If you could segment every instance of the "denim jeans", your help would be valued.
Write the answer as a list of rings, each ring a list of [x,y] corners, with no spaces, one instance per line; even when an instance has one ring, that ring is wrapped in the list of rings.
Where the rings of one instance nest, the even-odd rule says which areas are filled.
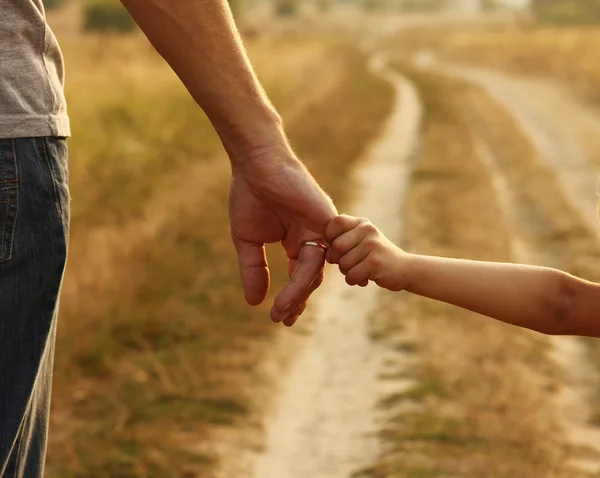
[[[42,477],[47,439],[58,298],[66,260],[69,216],[69,202],[66,141],[61,138],[24,138],[20,139],[0,139],[0,478],[35,478]]]

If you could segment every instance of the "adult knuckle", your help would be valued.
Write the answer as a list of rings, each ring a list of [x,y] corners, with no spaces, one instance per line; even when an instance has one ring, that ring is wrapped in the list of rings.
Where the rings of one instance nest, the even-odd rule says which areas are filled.
[[[330,239],[335,237],[338,230],[339,230],[340,226],[340,220],[339,216],[333,219],[327,226],[325,230],[325,235],[326,239]]]

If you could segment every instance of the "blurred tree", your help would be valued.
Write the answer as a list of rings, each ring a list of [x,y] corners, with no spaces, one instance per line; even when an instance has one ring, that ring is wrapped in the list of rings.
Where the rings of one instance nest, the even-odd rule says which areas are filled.
[[[245,1],[243,0],[228,0],[229,5],[232,11],[234,17],[236,21],[236,23],[239,23],[242,19],[245,7]]]
[[[316,5],[319,11],[324,12],[328,11],[332,6],[333,4],[333,0],[316,0]]]
[[[384,0],[362,0],[362,4],[364,9],[370,11],[376,10],[382,8],[384,4]]]
[[[298,6],[298,0],[277,0],[275,4],[275,11],[276,15],[281,16],[293,16],[297,14]]]
[[[497,0],[480,0],[480,6],[483,11],[490,11],[498,9],[502,7],[501,1]]]
[[[137,26],[129,14],[121,4],[121,2],[105,0],[95,0],[84,7],[84,31],[107,32],[119,32],[123,33],[133,31]]]
[[[531,0],[531,7],[534,14],[540,21],[558,24],[587,24],[600,22],[600,0]]]
[[[52,10],[58,8],[64,4],[66,0],[43,0],[43,3],[46,10]]]
[[[449,7],[454,3],[453,0],[401,0],[400,4],[400,8],[405,11],[428,11],[445,9]]]

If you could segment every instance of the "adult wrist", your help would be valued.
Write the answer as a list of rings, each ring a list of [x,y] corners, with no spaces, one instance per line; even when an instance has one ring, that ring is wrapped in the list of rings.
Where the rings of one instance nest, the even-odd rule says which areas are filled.
[[[287,154],[293,156],[290,145],[285,133],[281,116],[273,109],[266,110],[238,121],[229,123],[224,126],[216,126],[217,131],[233,165],[238,166],[250,161],[259,160],[263,157],[277,151],[281,155]]]

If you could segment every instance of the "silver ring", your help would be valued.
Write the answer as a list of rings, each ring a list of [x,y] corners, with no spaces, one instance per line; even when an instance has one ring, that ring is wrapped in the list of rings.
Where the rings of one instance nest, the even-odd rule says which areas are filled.
[[[303,246],[310,246],[317,247],[325,251],[327,250],[327,247],[323,244],[319,242],[315,241],[307,241],[303,243]]]

